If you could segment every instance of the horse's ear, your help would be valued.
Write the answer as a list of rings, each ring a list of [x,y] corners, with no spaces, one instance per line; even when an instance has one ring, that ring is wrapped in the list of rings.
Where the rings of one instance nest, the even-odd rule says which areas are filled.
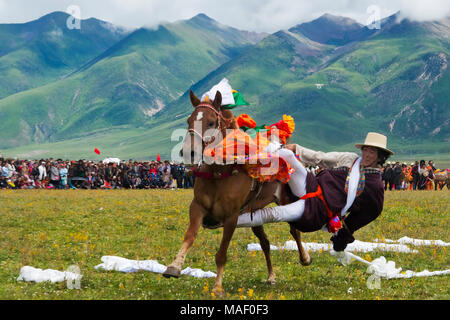
[[[192,104],[194,108],[200,104],[201,102],[199,98],[195,96],[195,95],[191,89],[190,91],[190,99]]]
[[[214,99],[213,105],[217,111],[220,111],[222,103],[222,96],[220,91],[217,91]]]

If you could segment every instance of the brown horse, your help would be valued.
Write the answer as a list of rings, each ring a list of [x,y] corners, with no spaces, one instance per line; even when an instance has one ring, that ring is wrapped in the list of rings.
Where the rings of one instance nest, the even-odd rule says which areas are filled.
[[[212,228],[223,225],[223,237],[215,257],[217,269],[217,276],[213,290],[215,294],[223,295],[222,282],[223,274],[227,256],[227,250],[236,227],[239,214],[262,208],[273,202],[280,204],[286,204],[296,200],[291,195],[288,186],[277,182],[268,182],[260,184],[259,188],[255,187],[256,181],[247,175],[247,173],[235,165],[229,165],[207,164],[203,163],[198,169],[194,187],[194,198],[190,205],[190,224],[185,234],[181,248],[173,261],[167,268],[163,275],[167,277],[179,277],[188,250],[193,243],[201,225]],[[186,136],[182,151],[185,158],[190,156],[191,164],[198,157],[202,155],[207,144],[212,142],[216,136],[208,136],[204,133],[214,129],[219,130],[224,138],[226,129],[237,129],[237,125],[232,112],[221,108],[222,96],[218,91],[213,102],[201,102],[191,90],[190,97],[194,110],[188,120],[189,130]],[[275,284],[275,277],[270,258],[270,244],[262,225],[251,229],[259,240],[265,256],[268,270],[268,283]],[[298,245],[300,262],[303,266],[311,264],[311,259],[302,246],[300,232],[291,225],[290,232]],[[194,126],[195,122],[202,124],[200,131]]]
[[[439,185],[441,190],[443,189],[446,184],[447,186],[447,188],[450,189],[450,172],[449,169],[434,173],[434,183]]]

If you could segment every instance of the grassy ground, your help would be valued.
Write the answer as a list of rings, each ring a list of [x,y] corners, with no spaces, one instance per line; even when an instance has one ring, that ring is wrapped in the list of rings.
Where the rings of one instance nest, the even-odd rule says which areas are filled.
[[[102,255],[115,255],[132,259],[154,259],[163,264],[169,264],[178,250],[188,221],[188,209],[192,194],[192,190],[112,191],[48,191],[31,190],[27,191],[0,191],[0,299],[218,299],[210,293],[215,279],[198,279],[190,277],[167,279],[158,274],[143,272],[129,274],[95,270],[94,266],[101,263]],[[247,252],[247,243],[257,242],[250,229],[237,229],[228,252],[228,262],[225,270],[224,285],[227,299],[450,299],[448,276],[391,280],[382,280],[380,290],[368,290],[366,283],[368,276],[365,266],[357,262],[347,267],[342,266],[327,252],[311,253],[313,264],[303,268],[298,262],[298,253],[293,251],[273,251],[272,256],[278,283],[272,287],[264,283],[267,276],[263,252]],[[387,192],[383,214],[376,221],[355,234],[357,240],[372,241],[377,238],[397,239],[404,236],[423,239],[439,239],[450,242],[450,190],[438,191],[423,191]],[[360,255],[370,260],[382,255],[396,262],[396,266],[415,271],[449,269],[450,265],[449,249],[444,247],[416,247],[418,254],[375,252]],[[80,290],[68,290],[65,283],[26,283],[16,281],[21,267],[26,265],[42,268],[65,270],[71,265],[78,265],[83,275]],[[221,238],[221,230],[200,229],[197,240],[188,255],[185,266],[215,271],[214,256]],[[291,239],[288,224],[266,225],[266,231],[272,243],[279,246]],[[303,242],[329,242],[329,234],[322,232],[303,234]],[[347,292],[351,286],[352,294]]]

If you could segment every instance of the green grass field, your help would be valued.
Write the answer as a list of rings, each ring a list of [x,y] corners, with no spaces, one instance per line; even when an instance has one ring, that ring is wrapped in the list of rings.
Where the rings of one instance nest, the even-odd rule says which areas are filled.
[[[188,221],[188,209],[193,190],[171,190],[57,191],[4,191],[0,193],[0,299],[220,299],[211,294],[214,279],[199,279],[183,276],[178,279],[166,279],[159,274],[144,272],[128,274],[93,269],[104,255],[115,255],[131,259],[153,259],[165,265],[169,264],[179,249]],[[250,229],[237,229],[230,245],[224,279],[225,299],[450,299],[450,276],[388,280],[381,280],[381,289],[368,290],[366,266],[356,262],[345,268],[327,252],[312,252],[313,263],[307,267],[300,266],[296,251],[272,251],[272,258],[278,282],[273,286],[266,285],[267,274],[263,252],[247,252],[247,244],[257,241]],[[358,240],[373,241],[377,238],[398,239],[404,236],[422,239],[439,239],[450,242],[450,190],[436,191],[419,191],[387,192],[383,214],[374,222],[354,234]],[[450,269],[449,247],[426,247],[414,247],[420,253],[414,254],[375,251],[357,254],[369,260],[383,255],[404,270],[423,271]],[[44,269],[49,268],[64,271],[71,265],[78,265],[83,275],[80,290],[69,290],[64,283],[29,283],[16,281],[21,267],[27,265]],[[219,245],[222,230],[201,229],[184,266],[216,272],[214,256]],[[265,229],[272,244],[280,246],[290,239],[288,223],[266,225]],[[322,232],[303,234],[303,242],[329,242],[330,234]]]

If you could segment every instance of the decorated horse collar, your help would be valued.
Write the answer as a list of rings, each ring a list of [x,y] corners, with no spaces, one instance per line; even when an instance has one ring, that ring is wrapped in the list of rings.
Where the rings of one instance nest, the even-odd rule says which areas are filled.
[[[237,175],[242,166],[237,164],[233,164],[231,170],[231,172],[210,172],[200,171],[200,164],[195,169],[194,167],[193,172],[195,176],[195,177],[208,180],[213,179],[225,179],[234,175]]]

